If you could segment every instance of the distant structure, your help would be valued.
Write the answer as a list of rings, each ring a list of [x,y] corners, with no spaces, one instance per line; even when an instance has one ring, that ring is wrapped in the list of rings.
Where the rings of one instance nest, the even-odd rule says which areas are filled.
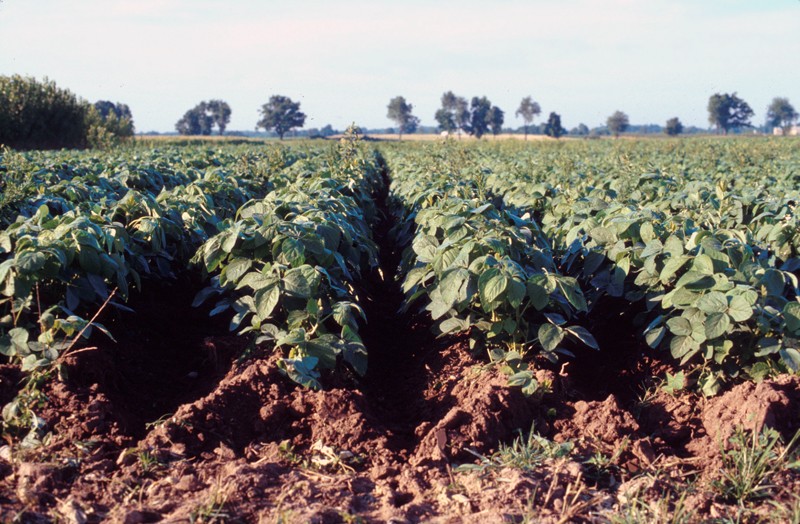
[[[800,136],[800,126],[794,125],[789,128],[787,135],[790,136]],[[784,136],[784,129],[781,127],[773,127],[772,135],[777,136]]]

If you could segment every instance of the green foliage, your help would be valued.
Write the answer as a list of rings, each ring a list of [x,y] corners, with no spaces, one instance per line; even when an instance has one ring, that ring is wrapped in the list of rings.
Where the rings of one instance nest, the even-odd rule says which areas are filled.
[[[545,125],[544,132],[545,135],[558,139],[566,133],[566,129],[562,127],[560,115],[554,112],[551,112]]]
[[[193,108],[187,111],[180,120],[176,123],[175,127],[178,132],[183,135],[211,135],[214,127],[217,127],[219,135],[223,135],[230,118],[231,112],[230,106],[225,102],[221,100],[212,100],[201,102]]]
[[[738,128],[751,126],[750,119],[753,115],[753,111],[747,103],[736,95],[735,91],[732,95],[727,93],[722,94],[716,93],[710,97],[707,108],[709,113],[709,122],[727,134],[729,130]]]
[[[377,247],[371,237],[371,222],[376,214],[372,195],[381,182],[376,161],[346,141],[327,155],[304,159],[291,167],[300,174],[295,181],[241,207],[236,220],[202,245],[193,259],[212,278],[210,285],[198,294],[194,305],[199,305],[214,296],[217,300],[211,315],[233,311],[230,330],[256,334],[256,343],[269,342],[288,351],[288,357],[281,361],[281,369],[293,380],[307,387],[321,388],[319,370],[332,370],[341,358],[360,375],[366,374],[367,360],[366,349],[358,334],[359,321],[365,319],[352,284],[367,272],[378,267]]]
[[[133,122],[129,106],[102,101],[92,105],[77,97],[69,91],[57,87],[55,83],[46,79],[41,82],[15,75],[10,77],[0,76],[0,144],[17,149],[50,149],[91,147],[96,148],[108,148],[133,135]]]
[[[415,132],[420,120],[412,114],[413,109],[413,105],[407,103],[404,97],[398,96],[389,101],[388,108],[387,118],[395,122],[397,126],[399,136],[402,137],[402,133],[411,133]]]
[[[798,113],[786,97],[775,97],[772,101],[767,110],[767,122],[774,127],[781,127],[784,134],[788,134],[789,129],[798,118]]]
[[[262,117],[257,124],[257,128],[263,128],[268,131],[272,130],[279,135],[281,141],[286,133],[297,127],[301,127],[305,124],[306,115],[300,111],[300,102],[293,102],[290,98],[280,95],[272,95],[268,103],[264,104],[260,110]]]
[[[492,106],[490,101],[484,96],[482,97],[473,97],[470,104],[470,114],[469,123],[464,129],[470,134],[480,139],[489,129],[491,122],[491,114]]]
[[[402,244],[410,246],[403,270],[409,304],[419,303],[431,313],[443,333],[470,332],[475,348],[485,343],[517,352],[523,365],[534,347],[548,356],[555,347],[569,350],[569,344],[594,345],[571,320],[584,315],[590,326],[606,296],[641,310],[630,328],[642,332],[642,342],[663,350],[682,364],[686,387],[697,387],[710,396],[737,380],[762,378],[782,370],[797,371],[800,366],[800,311],[796,273],[800,267],[797,247],[800,243],[794,203],[800,197],[793,183],[795,147],[772,140],[759,143],[698,141],[662,144],[638,142],[609,146],[596,143],[575,143],[527,150],[511,143],[479,148],[447,144],[415,154],[386,152],[394,172],[393,193],[406,206],[396,232]],[[502,353],[494,357],[522,388],[537,390],[527,367],[508,364]],[[520,283],[525,283],[525,295],[519,300]]]
[[[773,477],[786,469],[799,467],[797,463],[792,463],[792,455],[795,445],[800,437],[799,431],[787,445],[782,446],[780,434],[773,429],[765,426],[760,432],[745,430],[740,426],[735,431],[730,439],[731,448],[726,450],[724,445],[722,451],[723,465],[720,478],[714,482],[714,486],[725,499],[736,501],[740,504],[750,500],[768,497],[775,486],[771,484]]]
[[[0,76],[0,144],[17,149],[52,149],[85,147],[87,140],[87,129],[86,118],[90,107],[68,90],[60,88],[52,81],[46,79],[42,81],[15,75],[13,76]]]
[[[522,116],[524,123],[524,128],[525,138],[527,141],[528,128],[537,115],[541,114],[541,108],[539,104],[531,99],[533,97],[527,96],[522,99],[519,107],[516,111],[515,115],[518,117]]]
[[[502,128],[504,121],[504,113],[501,109],[496,106],[492,106],[487,117],[492,134],[496,136],[497,135],[502,132]]]
[[[478,184],[452,182],[452,176],[443,167],[420,161],[413,168],[408,164],[403,171],[395,170],[392,191],[403,206],[396,210],[400,222],[393,232],[400,245],[406,246],[401,267],[407,308],[420,303],[430,314],[442,335],[469,332],[473,348],[487,347],[493,361],[500,363],[512,382],[523,387],[526,393],[533,393],[537,387],[525,362],[538,354],[554,362],[560,354],[570,355],[569,344],[575,343],[597,348],[597,343],[587,330],[571,323],[576,315],[587,310],[586,300],[577,279],[560,274],[549,245],[538,224],[487,202]]]
[[[627,115],[623,112],[619,111],[615,111],[612,115],[608,117],[607,122],[607,126],[609,130],[615,138],[625,131],[629,126],[629,120]]]
[[[450,133],[459,130],[466,130],[469,125],[470,114],[468,104],[465,98],[456,96],[451,90],[442,95],[441,100],[441,108],[436,112],[435,117],[440,130]]]
[[[677,136],[683,132],[683,125],[677,117],[674,117],[667,120],[664,131],[668,136]]]
[[[478,464],[463,464],[454,469],[458,472],[469,472],[476,471],[480,473],[507,468],[514,468],[523,471],[534,471],[542,465],[547,459],[559,459],[570,456],[575,445],[571,442],[558,443],[551,441],[537,434],[532,426],[526,438],[521,429],[510,444],[500,443],[496,452],[487,457],[469,449],[467,450],[478,458]]]

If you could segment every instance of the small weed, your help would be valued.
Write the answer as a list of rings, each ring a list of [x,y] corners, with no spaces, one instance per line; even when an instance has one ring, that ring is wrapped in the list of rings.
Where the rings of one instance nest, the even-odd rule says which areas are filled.
[[[316,441],[311,448],[311,458],[306,458],[296,453],[294,448],[287,439],[279,444],[279,451],[282,457],[294,465],[299,467],[317,471],[330,472],[340,472],[350,474],[355,472],[354,466],[358,466],[363,461],[363,457],[358,456],[346,450],[337,450],[330,446],[326,445],[320,440]]]
[[[340,517],[345,524],[364,524],[367,522],[361,517],[342,510],[339,514]]]
[[[655,501],[647,501],[638,492],[632,500],[620,508],[619,512],[609,517],[609,523],[614,524],[637,524],[645,522],[653,524],[689,524],[692,520],[692,513],[685,505],[686,491],[676,501],[671,501],[669,496],[665,496]]]
[[[210,491],[208,500],[194,509],[190,514],[189,519],[191,524],[207,523],[209,524],[226,523],[231,522],[231,516],[225,509],[231,494],[235,488],[232,484],[223,485],[218,478],[216,485]]]
[[[163,465],[154,454],[149,451],[145,450],[135,452],[137,459],[142,470],[143,474],[147,474],[151,473],[155,471]]]
[[[610,481],[619,470],[618,461],[623,452],[628,448],[629,440],[626,436],[620,444],[613,455],[609,456],[599,451],[597,451],[583,463],[586,469],[588,479],[598,484],[603,481]]]
[[[789,524],[800,524],[800,496],[796,495],[792,495],[792,499],[787,502],[770,501],[770,503],[774,509],[770,512],[769,519],[774,522],[783,522]]]
[[[535,433],[533,426],[526,438],[520,430],[518,435],[509,445],[500,444],[498,450],[488,457],[471,450],[467,450],[479,459],[479,464],[464,464],[454,469],[458,472],[478,471],[482,473],[488,470],[509,467],[515,468],[525,471],[531,470],[542,464],[546,459],[567,457],[572,451],[574,447],[572,442],[558,443],[546,439]]]
[[[151,422],[145,423],[145,429],[149,431],[171,422],[175,422],[172,418],[173,414],[168,413],[163,415],[157,419]]]
[[[741,505],[746,501],[769,496],[774,486],[770,484],[772,475],[793,466],[790,462],[790,453],[800,436],[800,432],[796,433],[787,446],[781,446],[781,435],[773,429],[765,426],[760,433],[738,426],[729,440],[732,446],[731,450],[722,450],[723,465],[720,478],[714,481],[713,485],[725,499],[737,501]]]

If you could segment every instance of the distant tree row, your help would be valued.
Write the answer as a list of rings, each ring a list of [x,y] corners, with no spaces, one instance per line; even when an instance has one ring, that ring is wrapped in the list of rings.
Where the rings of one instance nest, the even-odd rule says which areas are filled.
[[[17,149],[50,149],[96,147],[110,147],[134,134],[133,119],[128,105],[104,101],[99,101],[93,104],[79,98],[68,90],[60,88],[51,80],[38,81],[30,77],[14,76],[0,76],[0,144]]]
[[[212,100],[202,102],[186,112],[174,127],[181,135],[211,135],[215,125],[218,131],[219,135],[223,135],[230,120],[231,112],[230,106],[222,100]],[[300,103],[280,95],[274,95],[260,110],[262,117],[256,125],[256,129],[263,128],[268,131],[274,130],[282,140],[286,133],[295,128],[302,127],[305,122],[306,115],[300,111]]]
[[[502,132],[505,119],[504,111],[492,104],[486,96],[474,97],[468,102],[466,98],[447,90],[441,97],[441,106],[434,115],[438,130],[444,133],[460,135],[464,133],[480,138],[491,131],[494,136]],[[202,102],[188,111],[176,124],[176,130],[183,135],[210,135],[215,127],[220,135],[224,133],[232,112],[226,101],[212,100],[207,102]],[[306,116],[300,109],[300,104],[285,96],[274,95],[260,108],[261,118],[255,127],[274,132],[282,139],[289,132],[304,125]],[[751,126],[752,108],[735,94],[717,94],[710,96],[708,107],[709,121],[717,130],[726,134],[732,129]],[[398,136],[416,132],[420,125],[420,119],[413,114],[413,106],[402,95],[391,98],[387,107],[387,118],[394,122]],[[786,98],[775,98],[768,109],[768,124],[787,130],[797,120],[798,114]],[[534,119],[542,113],[541,106],[529,96],[525,96],[514,114],[523,120],[523,131],[526,139]],[[606,119],[606,128],[600,128],[600,134],[610,134],[617,138],[631,127],[628,115],[621,111],[616,111]],[[568,132],[561,124],[561,115],[551,111],[546,122],[536,128],[539,132],[558,139]],[[684,126],[676,116],[667,120],[662,132],[673,137],[684,132]],[[582,137],[598,131],[590,131],[585,124],[581,124],[569,132]],[[329,136],[324,129],[314,131],[313,136]]]
[[[504,121],[504,111],[492,105],[486,97],[473,97],[469,105],[466,99],[448,91],[441,96],[441,107],[434,115],[439,130],[445,133],[466,133],[480,138],[490,129],[495,136],[501,132]],[[752,127],[750,120],[753,115],[753,109],[735,94],[717,94],[711,96],[708,103],[709,121],[720,132],[727,134],[730,130],[745,127]],[[387,117],[397,124],[398,134],[413,133],[419,125],[419,119],[412,114],[413,106],[400,95],[390,101]],[[798,114],[786,98],[776,97],[767,109],[767,125],[782,128],[785,135],[798,118]],[[525,96],[515,114],[522,118],[525,139],[536,116],[541,115],[541,107],[531,96]],[[615,111],[606,121],[606,130],[616,138],[630,127],[629,116],[621,111]],[[546,135],[558,138],[567,132],[561,126],[559,113],[552,112],[542,130]],[[684,126],[676,116],[667,120],[663,132],[673,137],[684,132]],[[591,132],[585,124],[581,124],[571,132],[578,135],[587,135]]]

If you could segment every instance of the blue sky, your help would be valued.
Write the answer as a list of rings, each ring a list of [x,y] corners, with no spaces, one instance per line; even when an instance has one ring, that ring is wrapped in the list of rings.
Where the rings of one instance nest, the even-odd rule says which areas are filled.
[[[530,95],[541,104],[544,118],[551,110],[559,113],[565,126],[600,125],[615,109],[627,112],[632,123],[662,123],[677,115],[687,125],[707,126],[706,100],[715,92],[736,92],[755,109],[755,123],[763,123],[766,107],[774,96],[785,96],[800,109],[800,0],[581,0],[407,1],[139,0],[0,0],[0,73],[48,77],[89,101],[105,99],[129,104],[138,131],[171,131],[184,112],[203,99],[222,98],[232,106],[230,129],[252,130],[259,117],[258,110],[274,93],[300,100],[309,127],[333,126],[340,129],[352,122],[368,127],[389,127],[385,106],[395,95],[404,95],[424,124],[431,124],[442,93],[449,90],[467,98],[484,95],[506,112],[506,125],[522,125],[513,115],[522,97]]]

